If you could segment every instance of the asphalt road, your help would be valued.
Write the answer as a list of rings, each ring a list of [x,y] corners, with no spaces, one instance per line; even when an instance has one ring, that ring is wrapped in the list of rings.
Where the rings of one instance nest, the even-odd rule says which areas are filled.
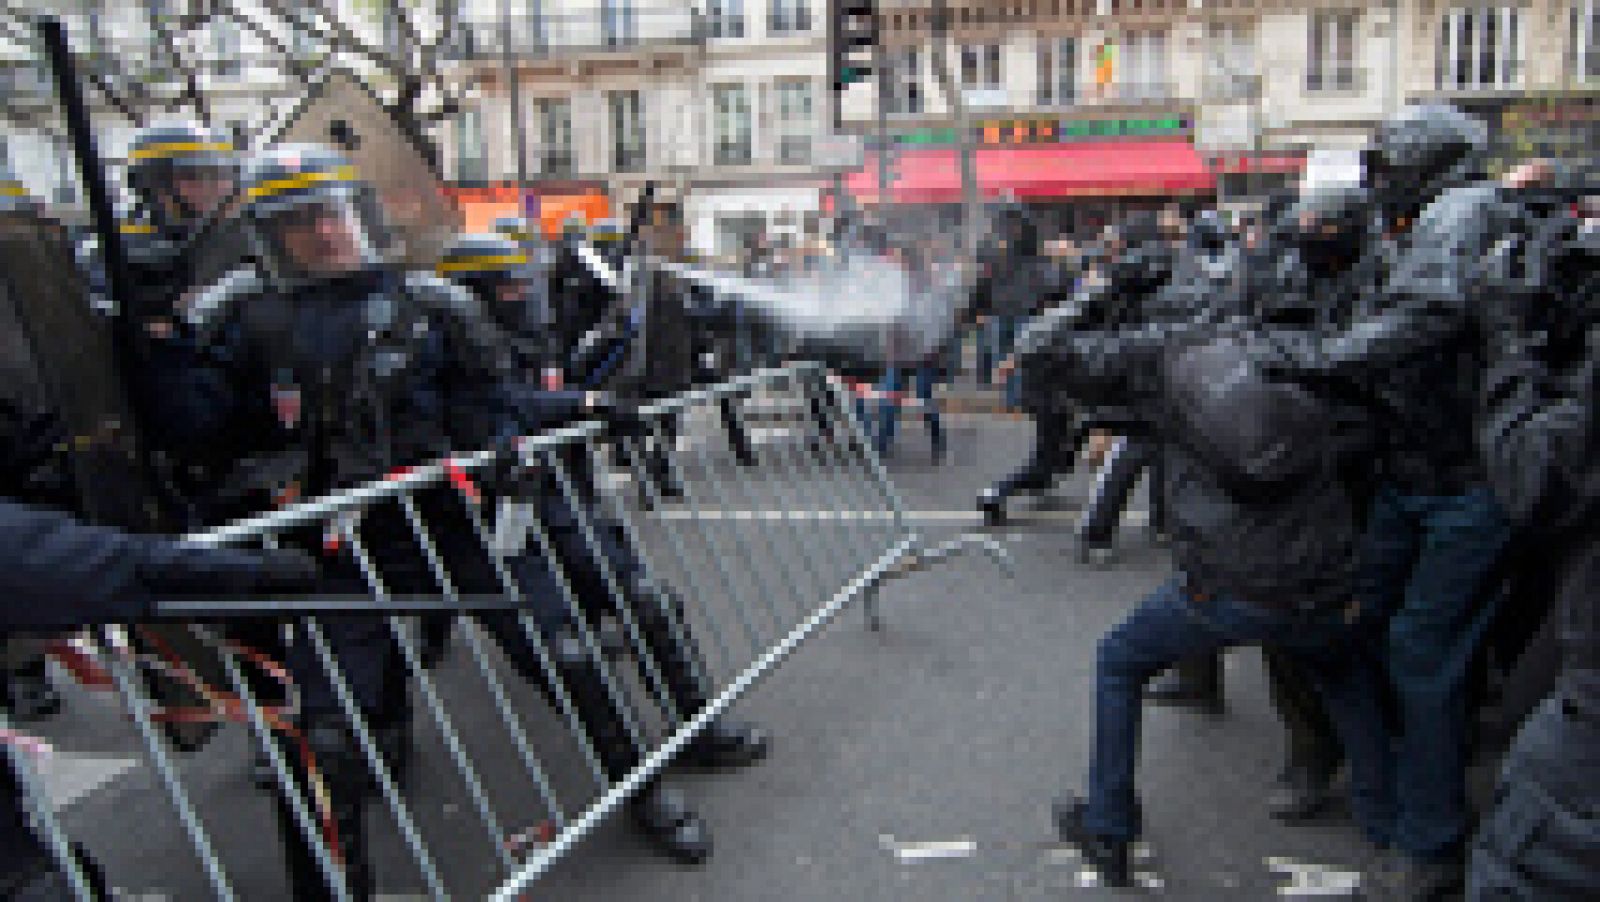
[[[1109,569],[1086,568],[1071,553],[1074,512],[1088,481],[1065,480],[1052,501],[1038,509],[1021,504],[1011,524],[996,533],[1015,555],[1016,577],[1007,581],[981,556],[963,557],[890,583],[880,596],[884,630],[869,632],[858,609],[849,609],[737,704],[734,714],[766,725],[776,736],[772,758],[751,770],[719,775],[674,773],[669,779],[692,793],[715,832],[716,853],[703,868],[685,868],[660,860],[614,818],[555,867],[527,897],[569,900],[1024,900],[1106,896],[1055,841],[1047,812],[1052,795],[1081,783],[1090,742],[1094,653],[1098,637],[1167,573],[1167,558],[1135,521],[1124,529],[1121,560]],[[1267,701],[1259,655],[1250,649],[1227,657],[1227,713],[1219,718],[1161,708],[1147,711],[1141,777],[1148,833],[1144,893],[1177,899],[1254,899],[1276,897],[1275,858],[1347,869],[1364,857],[1360,841],[1343,817],[1315,826],[1284,827],[1267,817],[1262,797],[1277,765],[1281,736]],[[62,751],[51,764],[51,784],[69,826],[98,856],[126,897],[205,898],[203,875],[146,766],[128,757],[129,741],[109,697],[71,691],[68,710],[49,730]],[[978,416],[956,418],[949,461],[932,467],[919,423],[908,417],[891,470],[914,525],[936,539],[980,527],[971,507],[974,492],[1022,458],[1029,430],[1021,421]],[[185,777],[216,835],[241,899],[285,897],[270,806],[246,779],[244,734],[231,727],[201,754],[183,760]],[[477,822],[432,730],[423,729],[421,764],[407,791],[439,857],[469,886],[488,886],[496,874]],[[484,751],[486,786],[513,824],[539,820],[538,801],[508,763]],[[821,509],[834,496],[802,484],[700,502],[704,510]],[[781,527],[828,536],[818,548],[870,553],[868,521],[814,519]],[[380,882],[386,894],[413,895],[420,885],[392,840],[380,850]],[[557,728],[534,692],[513,685],[513,700],[537,731]],[[451,709],[465,735],[494,726],[492,709]],[[445,692],[466,675],[468,655],[457,646],[438,674]],[[781,530],[748,540],[739,559],[755,561],[782,544]],[[646,529],[687,529],[681,507],[646,520]],[[582,783],[575,764],[557,785]],[[729,518],[726,535],[754,527]]]

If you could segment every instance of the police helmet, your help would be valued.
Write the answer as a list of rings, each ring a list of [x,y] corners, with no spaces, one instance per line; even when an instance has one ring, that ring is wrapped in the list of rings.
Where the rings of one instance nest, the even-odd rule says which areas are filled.
[[[538,242],[542,237],[535,226],[522,216],[505,216],[497,218],[492,222],[491,229],[493,233],[507,237],[520,244],[527,246]]]
[[[543,325],[548,311],[543,309],[538,283],[545,275],[528,250],[508,236],[494,233],[462,234],[450,244],[436,268],[437,274],[470,290],[496,322],[517,333],[526,333]]]
[[[36,212],[41,205],[27,190],[8,165],[0,162],[0,213]]]
[[[1346,183],[1327,183],[1309,186],[1291,212],[1292,227],[1288,233],[1291,239],[1300,249],[1307,266],[1315,273],[1321,274],[1336,271],[1352,264],[1363,252],[1371,231],[1374,207],[1371,193],[1361,185]]]
[[[1486,124],[1448,104],[1428,103],[1409,106],[1379,124],[1361,159],[1367,183],[1395,217],[1410,219],[1449,186],[1480,174],[1489,142]]]
[[[240,214],[268,277],[280,288],[289,289],[370,269],[387,262],[393,248],[373,191],[347,157],[319,144],[289,144],[261,152],[247,163],[242,180],[244,204]]]
[[[1205,210],[1196,214],[1189,225],[1188,236],[1190,247],[1197,252],[1208,254],[1215,254],[1225,249],[1232,236],[1231,228],[1220,212],[1213,210]]]
[[[127,186],[146,208],[153,223],[163,229],[180,229],[192,226],[196,220],[211,214],[233,195],[238,177],[238,156],[231,140],[196,122],[176,121],[144,127],[136,133],[128,149]]]

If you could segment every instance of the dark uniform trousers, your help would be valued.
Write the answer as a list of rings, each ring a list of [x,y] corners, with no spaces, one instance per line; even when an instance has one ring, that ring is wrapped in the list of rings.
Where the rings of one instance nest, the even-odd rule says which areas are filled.
[[[1161,475],[1159,443],[1143,437],[1129,437],[1117,442],[1098,476],[1092,497],[1080,528],[1080,539],[1085,545],[1101,547],[1110,545],[1141,475],[1149,471],[1152,484],[1159,487]],[[1152,491],[1151,525],[1157,531],[1163,531],[1165,518],[1162,508],[1162,491]]]

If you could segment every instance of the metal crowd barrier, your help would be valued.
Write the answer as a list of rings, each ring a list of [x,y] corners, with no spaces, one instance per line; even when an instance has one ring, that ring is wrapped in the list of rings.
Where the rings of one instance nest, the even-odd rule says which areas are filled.
[[[631,604],[616,602],[604,618],[582,599],[534,499],[510,496],[486,499],[478,477],[497,464],[493,451],[418,468],[338,495],[287,507],[190,538],[195,542],[270,545],[315,529],[350,552],[379,611],[392,590],[383,566],[364,539],[364,514],[379,505],[398,505],[415,548],[445,599],[459,599],[464,581],[483,579],[453,571],[449,542],[483,552],[501,592],[522,598],[520,555],[561,561],[555,580],[571,631],[598,666],[605,690],[620,706],[639,763],[622,778],[607,777],[555,663],[548,632],[523,608],[514,615],[536,659],[548,692],[530,690],[479,616],[456,616],[444,663],[427,663],[415,616],[386,617],[415,706],[410,741],[446,762],[428,778],[454,773],[475,839],[462,849],[466,832],[416,801],[420,789],[394,772],[372,723],[364,716],[318,617],[293,617],[291,626],[326,675],[376,788],[375,799],[394,831],[380,841],[372,810],[366,813],[374,856],[385,841],[383,884],[402,881],[438,900],[473,896],[515,900],[557,861],[664,769],[701,731],[849,605],[861,601],[871,627],[880,624],[874,596],[883,582],[975,545],[1006,566],[1005,550],[988,539],[968,536],[932,546],[911,528],[890,480],[866,441],[843,386],[818,366],[803,364],[757,373],[655,404],[642,413],[646,428],[618,437],[592,421],[522,440],[519,451],[528,471],[576,512],[576,531],[599,562],[601,580],[615,601],[625,589],[601,549],[603,532],[631,548],[653,584],[671,587],[682,601],[671,627],[679,637],[696,636],[704,703],[694,712],[677,711]],[[192,626],[217,658],[206,666],[152,656],[129,636],[137,627],[100,630],[95,657],[104,668],[217,899],[247,896],[229,875],[230,847],[214,826],[226,813],[200,809],[162,729],[166,718],[149,693],[150,670],[184,682],[210,701],[210,719],[246,725],[255,752],[265,755],[280,790],[296,784],[290,754],[296,693],[290,684],[284,705],[262,706],[247,670],[267,671],[292,684],[279,664],[237,644],[215,625]],[[315,794],[281,793],[336,898],[351,896]],[[37,818],[82,899],[90,897],[58,819],[43,805]],[[443,545],[424,514],[442,496],[454,499],[456,530]],[[744,431],[755,457],[737,460],[725,432]],[[577,463],[589,466],[600,491],[583,503]],[[34,782],[24,755],[7,742],[26,784]],[[398,875],[394,860],[408,861],[415,875]]]

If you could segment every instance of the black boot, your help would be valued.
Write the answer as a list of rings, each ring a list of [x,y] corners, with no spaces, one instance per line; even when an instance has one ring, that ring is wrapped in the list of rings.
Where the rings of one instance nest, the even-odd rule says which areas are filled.
[[[365,838],[364,807],[371,785],[354,738],[344,727],[335,725],[318,725],[307,729],[306,737],[330,805],[336,835],[337,860],[341,862],[347,889],[354,900],[371,898],[375,890]],[[287,801],[280,799],[278,805],[281,833],[285,841],[292,897],[297,900],[321,900],[335,897],[318,863],[316,855],[301,833]],[[317,811],[314,793],[302,793],[301,797],[314,816]],[[296,756],[297,781],[303,786],[307,782],[303,764]]]
[[[698,814],[694,812],[681,792],[653,783],[629,804],[629,812],[634,826],[652,845],[672,859],[684,864],[695,865],[703,863],[712,852],[712,841],[708,827]]]
[[[647,580],[640,580],[632,591],[641,628],[656,667],[666,684],[665,689],[680,719],[688,720],[710,700],[705,676],[706,667],[687,628],[684,607],[680,598],[670,590]],[[708,727],[684,748],[676,763],[692,767],[731,768],[747,766],[767,757],[771,740],[765,731],[752,724],[719,719]],[[643,668],[647,680],[652,678],[647,668]]]
[[[1213,714],[1220,714],[1223,709],[1221,678],[1221,661],[1219,655],[1211,654],[1178,662],[1151,682],[1145,689],[1144,698],[1151,703],[1172,706],[1197,707]]]
[[[674,763],[690,767],[713,769],[730,769],[750,766],[766,758],[770,749],[770,738],[766,731],[756,725],[744,722],[719,719],[711,723],[684,748]]]
[[[1058,834],[1063,841],[1070,843],[1078,848],[1084,861],[1098,870],[1107,885],[1117,887],[1128,887],[1132,884],[1128,841],[1105,838],[1090,831],[1083,823],[1084,813],[1087,803],[1074,795],[1068,795],[1056,801],[1053,807],[1054,819]]]

